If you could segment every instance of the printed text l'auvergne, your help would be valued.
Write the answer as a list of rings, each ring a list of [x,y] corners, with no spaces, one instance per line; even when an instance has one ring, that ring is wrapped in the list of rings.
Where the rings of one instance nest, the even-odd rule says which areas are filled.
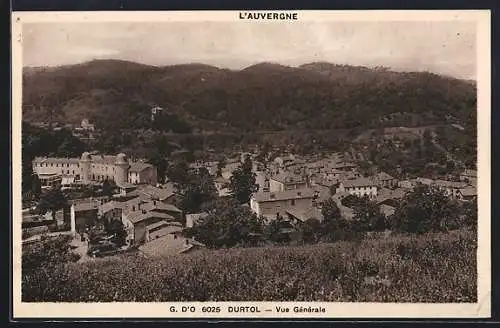
[[[295,13],[291,12],[280,12],[282,13],[276,12],[239,12],[239,19],[244,20],[298,20],[298,15],[295,11]]]

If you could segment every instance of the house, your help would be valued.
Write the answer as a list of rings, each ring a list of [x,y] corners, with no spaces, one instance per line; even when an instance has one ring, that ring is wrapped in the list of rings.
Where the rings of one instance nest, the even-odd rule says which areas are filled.
[[[141,197],[137,197],[121,202],[117,200],[102,204],[99,209],[100,218],[108,221],[119,220],[123,223],[127,232],[127,236],[126,241],[128,245],[139,244],[160,236],[165,233],[169,233],[170,226],[182,226],[184,221],[183,214],[181,210],[171,204],[163,203],[157,200],[145,200]]]
[[[182,254],[194,251],[205,247],[205,245],[194,240],[186,238],[180,235],[176,229],[172,228],[172,232],[158,238],[151,238],[149,242],[142,245],[138,248],[141,252],[149,257],[163,257],[173,255]]]
[[[41,180],[52,180],[56,176],[60,175],[69,176],[74,176],[74,182],[79,182],[83,184],[90,184],[94,182],[102,182],[106,180],[113,181],[117,184],[125,182],[134,183],[148,183],[157,184],[156,169],[154,166],[142,162],[130,161],[125,154],[121,153],[115,156],[107,155],[90,154],[89,152],[84,152],[80,158],[36,157],[32,163],[33,172],[37,174]]]
[[[371,179],[367,178],[359,178],[357,179],[341,181],[336,191],[337,193],[341,193],[346,192],[352,195],[355,195],[359,197],[362,197],[366,195],[370,198],[376,198],[378,189],[377,187],[377,183]]]
[[[346,173],[347,172],[334,168],[326,168],[321,170],[322,174],[323,172],[323,177],[330,180],[339,180],[344,178]]]
[[[269,192],[277,192],[289,190],[307,188],[308,186],[307,180],[303,176],[288,172],[284,172],[273,176],[269,179]]]
[[[445,194],[450,197],[455,198],[460,198],[460,189],[466,188],[468,186],[467,183],[463,182],[459,182],[443,180],[435,180],[432,185],[444,191]]]
[[[476,185],[477,181],[477,172],[476,170],[466,169],[460,174],[460,181],[466,182],[472,185]]]
[[[143,199],[156,200],[166,204],[174,204],[177,197],[177,193],[174,186],[170,183],[166,183],[158,187],[146,184],[144,185],[140,185],[136,187],[137,195],[143,197]]]
[[[397,179],[396,179],[390,175],[384,172],[380,172],[373,177],[374,181],[378,183],[378,187],[382,188],[383,187],[388,188],[392,188],[396,186],[397,186]]]
[[[387,205],[396,206],[399,201],[406,195],[406,190],[402,188],[393,189],[393,190],[386,188],[379,188],[377,194],[375,201],[378,204],[383,204]]]
[[[226,164],[224,168],[222,168],[221,173],[222,177],[227,180],[229,180],[231,177],[233,173],[240,165],[240,163],[238,162],[233,162],[235,163],[230,163]]]
[[[473,187],[468,187],[460,189],[459,190],[458,198],[465,201],[472,201],[475,199],[477,199],[477,189]]]
[[[381,205],[380,206],[380,212],[387,217],[388,217],[392,216],[395,212],[395,207],[389,205],[383,204]]]
[[[258,191],[262,192],[269,191],[270,189],[270,180],[267,175],[266,172],[262,171],[257,171],[255,172],[256,178],[256,184],[257,184],[259,188]]]
[[[70,207],[70,214],[71,230],[80,234],[84,231],[87,227],[92,226],[98,221],[98,217],[99,207],[101,205],[100,201],[92,200],[86,200],[84,201],[73,202]]]
[[[141,162],[131,162],[130,165],[128,175],[128,182],[134,184],[145,184],[156,185],[157,181],[157,168],[150,164]]]
[[[404,189],[411,190],[417,185],[417,182],[414,180],[401,180],[397,182],[397,186]]]
[[[286,215],[286,211],[296,209],[302,209],[312,207],[316,192],[309,188],[302,188],[304,189],[299,189],[271,192],[261,192],[253,195],[250,201],[250,209],[259,216],[263,216],[269,219],[275,218],[279,215],[284,217]]]
[[[156,117],[162,115],[163,111],[163,108],[159,106],[155,106],[153,107],[152,107],[150,111],[151,111],[151,121],[154,121]]]
[[[220,176],[213,180],[219,197],[228,197],[230,194],[231,196],[230,188],[229,190],[230,181],[225,179],[221,176]]]
[[[291,209],[286,211],[286,216],[287,214],[289,220],[296,223],[300,222],[304,222],[310,219],[315,219],[322,223],[323,219],[323,215],[321,209],[317,207],[313,206],[311,207],[306,208],[300,209],[302,208],[297,208]]]
[[[277,167],[282,169],[288,166],[293,164],[295,161],[295,156],[293,155],[289,155],[287,156],[283,156],[277,157],[274,159],[274,163],[278,166]]]
[[[334,180],[320,179],[316,179],[315,181],[314,179],[314,184],[313,188],[322,194],[329,195],[334,194],[339,183],[338,181]]]
[[[191,228],[201,220],[209,215],[208,213],[204,212],[200,213],[186,214],[186,220],[185,224],[186,228]]]
[[[427,178],[417,177],[414,181],[415,185],[425,185],[429,186],[433,185],[434,181],[431,179]]]
[[[125,212],[122,217],[122,219],[127,231],[129,244],[133,244],[137,245],[147,242],[151,239],[155,239],[172,232],[182,230],[182,225],[176,218],[171,215],[166,213],[155,206],[152,208],[144,208],[140,206],[146,207],[147,205],[140,203],[130,211]]]
[[[353,163],[349,162],[342,161],[331,165],[332,168],[343,171],[353,171],[357,169],[357,165]]]

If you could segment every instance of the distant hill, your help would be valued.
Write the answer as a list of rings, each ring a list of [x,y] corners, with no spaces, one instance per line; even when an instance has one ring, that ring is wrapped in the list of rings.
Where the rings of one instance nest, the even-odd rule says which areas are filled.
[[[104,129],[140,128],[149,116],[149,109],[152,104],[160,105],[184,122],[198,129],[219,131],[237,129],[242,131],[308,129],[368,128],[380,126],[403,126],[446,123],[446,117],[451,115],[463,125],[474,125],[476,112],[476,88],[474,83],[424,72],[393,72],[385,68],[372,68],[338,65],[327,63],[308,63],[295,68],[272,63],[262,63],[237,71],[196,63],[159,67],[118,60],[96,60],[80,64],[51,68],[25,68],[23,74],[23,118],[27,121],[38,121],[47,119],[43,108],[50,108],[59,113],[58,121],[77,123],[84,117],[89,117]]]

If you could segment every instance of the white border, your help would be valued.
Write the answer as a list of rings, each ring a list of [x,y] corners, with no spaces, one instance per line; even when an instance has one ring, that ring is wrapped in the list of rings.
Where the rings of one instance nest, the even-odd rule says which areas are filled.
[[[452,304],[344,303],[234,302],[179,303],[21,303],[21,276],[20,271],[21,247],[21,197],[13,197],[13,317],[52,318],[93,317],[98,318],[146,318],[150,317],[191,318],[381,318],[416,318],[420,317],[433,318],[480,318],[489,317],[491,312],[490,213],[490,135],[491,105],[490,10],[456,11],[379,11],[292,11],[298,13],[298,22],[311,21],[464,21],[477,22],[477,75],[478,97],[478,204],[479,208],[478,239],[478,304]],[[158,12],[13,12],[12,17],[12,98],[13,102],[12,115],[12,137],[13,195],[21,195],[21,138],[22,24],[30,22],[113,22],[228,21],[247,24],[260,22],[238,20],[238,11]],[[293,305],[321,306],[327,309],[325,314],[292,313],[285,316],[263,311],[280,305],[295,306]],[[227,313],[226,306],[258,306],[262,313],[236,314]],[[194,305],[199,309],[196,313],[170,313],[169,309],[172,304],[178,307]],[[221,313],[200,313],[201,305],[213,305],[222,307]],[[265,21],[282,24],[293,24],[293,21]]]

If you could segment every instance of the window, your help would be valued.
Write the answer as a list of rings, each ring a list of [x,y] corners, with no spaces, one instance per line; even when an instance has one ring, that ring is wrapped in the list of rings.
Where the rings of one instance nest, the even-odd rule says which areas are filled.
[[[53,167],[53,163],[51,163],[51,167]]]
[[[295,199],[292,199],[291,201],[291,205],[294,206],[295,204]]]

